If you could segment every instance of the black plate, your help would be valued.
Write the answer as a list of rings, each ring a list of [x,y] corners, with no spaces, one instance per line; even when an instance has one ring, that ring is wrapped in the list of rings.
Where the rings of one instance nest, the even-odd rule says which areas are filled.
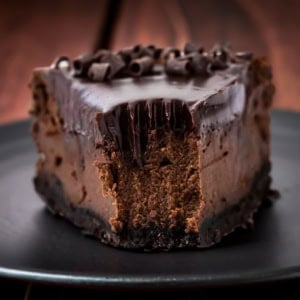
[[[252,230],[240,231],[227,238],[219,245],[208,250],[192,251],[181,251],[169,253],[140,253],[114,249],[110,247],[101,245],[98,241],[84,236],[75,228],[67,222],[48,213],[33,189],[31,180],[34,168],[35,152],[28,132],[29,122],[22,122],[0,127],[0,276],[44,282],[96,286],[106,288],[166,288],[195,287],[215,285],[223,285],[270,281],[293,278],[300,278],[300,151],[300,114],[277,111],[273,112],[272,133],[273,140],[272,153],[274,187],[281,191],[281,198],[272,207],[263,209],[256,218],[256,227]]]

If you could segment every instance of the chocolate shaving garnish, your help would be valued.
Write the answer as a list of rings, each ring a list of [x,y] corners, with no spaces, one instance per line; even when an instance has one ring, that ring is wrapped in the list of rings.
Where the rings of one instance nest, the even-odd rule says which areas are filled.
[[[153,57],[155,60],[159,59],[163,50],[162,48],[157,47],[154,45],[148,45],[146,48],[152,51],[153,51]]]
[[[142,47],[139,45],[135,45],[135,46],[122,49],[117,53],[122,57],[123,61],[127,64],[129,63],[134,59],[140,57],[141,51],[142,51]]]
[[[75,75],[80,76],[86,76],[89,68],[94,61],[94,57],[93,54],[89,53],[88,53],[81,56],[74,60],[73,64],[75,71]]]
[[[163,59],[163,60],[167,61],[168,59],[172,59],[176,58],[180,56],[180,50],[176,48],[170,47],[166,47],[168,48],[163,49],[161,55]]]
[[[140,53],[141,49],[142,51],[142,46],[138,44],[134,46],[133,47],[133,52],[138,53]]]
[[[154,51],[154,50],[158,48],[154,45],[152,44],[149,45],[145,47]]]
[[[197,53],[192,53],[186,56],[189,58],[189,59],[191,63],[191,68],[193,73],[199,75],[208,75],[210,72],[211,65],[212,61],[210,57],[205,53],[201,54],[196,52]]]
[[[139,57],[147,56],[154,57],[154,53],[155,49],[146,47],[143,47],[139,55]]]
[[[88,76],[91,80],[100,82],[103,81],[107,80],[108,77],[110,72],[110,64],[108,63],[93,63],[90,67],[88,71]]]
[[[222,69],[220,70],[227,68],[230,56],[230,52],[229,48],[225,45],[215,45],[212,50],[212,60],[211,69],[213,70],[217,70]]]
[[[71,63],[70,59],[66,56],[61,56],[56,59],[55,60],[52,64],[52,67],[59,70],[68,70],[68,72],[71,68]]]
[[[253,57],[253,53],[251,52],[237,52],[236,51],[235,56],[237,59],[246,60],[251,60]]]
[[[93,54],[93,58],[94,62],[100,62],[103,56],[104,58],[104,56],[109,54],[111,53],[110,51],[105,49],[101,49],[101,50],[96,51],[94,55]]]
[[[172,59],[168,59],[165,65],[165,70],[167,74],[172,75],[181,75],[185,76],[190,74],[191,70],[191,64],[189,60],[187,59],[182,59],[170,58]]]
[[[187,54],[193,53],[197,52],[200,53],[200,54],[204,52],[204,48],[202,47],[200,47],[193,43],[186,43],[184,47],[184,53]]]
[[[112,54],[110,53],[106,55],[104,55],[101,59],[101,63],[109,63],[110,67],[110,71],[108,75],[108,79],[110,80],[114,78],[124,69],[125,65],[120,55],[116,54]]]
[[[211,70],[213,71],[226,69],[228,67],[227,63],[219,59],[215,58],[213,58],[211,64]]]
[[[204,48],[192,43],[186,43],[182,52],[175,47],[159,48],[154,45],[143,46],[139,45],[122,49],[116,53],[103,49],[99,50],[93,54],[89,53],[81,56],[73,61],[75,71],[72,75],[90,79],[94,81],[103,81],[131,76],[136,77],[151,73],[153,75],[164,72],[170,75],[178,75],[185,76],[191,74],[203,76],[208,76],[213,71],[218,70],[222,70],[228,67],[230,63],[243,63],[243,61],[252,60],[251,64],[252,68],[259,68],[258,76],[262,77],[267,81],[272,75],[270,69],[267,64],[265,68],[261,63],[256,67],[255,61],[251,52],[237,52],[233,55],[227,45],[217,45],[208,53],[204,51]],[[57,59],[52,65],[53,68],[65,71],[71,71],[71,64],[68,57],[62,56]]]
[[[160,58],[162,51],[162,49],[160,48],[158,48],[153,45],[147,45],[149,46],[145,47],[141,50],[140,57],[145,56],[150,56],[156,60],[158,60]]]
[[[148,56],[144,56],[144,57],[139,58],[132,61],[129,66],[129,71],[131,75],[136,76],[140,76],[147,73],[151,72],[152,69],[154,65],[154,60],[152,57]]]
[[[228,61],[230,53],[229,47],[225,45],[220,45],[218,44],[214,46],[212,50],[212,54],[213,58],[218,59],[221,61],[226,62]]]
[[[156,48],[154,52],[154,56],[153,56],[156,60],[160,58],[163,50],[162,48]]]

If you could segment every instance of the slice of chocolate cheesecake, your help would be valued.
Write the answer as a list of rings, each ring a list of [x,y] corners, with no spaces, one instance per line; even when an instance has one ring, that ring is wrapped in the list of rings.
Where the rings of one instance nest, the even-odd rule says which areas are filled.
[[[59,58],[51,67],[34,69],[32,82],[33,104],[31,112],[33,116],[32,134],[39,154],[34,182],[37,191],[45,201],[50,210],[66,218],[86,232],[95,236],[104,243],[123,248],[158,249],[208,247],[220,241],[222,237],[252,222],[253,215],[264,200],[270,184],[270,155],[269,110],[274,91],[270,67],[266,60],[253,57],[251,53],[234,53],[220,46],[208,51],[188,43],[182,51],[172,48],[160,49],[154,46],[137,46],[115,52],[104,50],[82,56],[72,62],[66,57]]]

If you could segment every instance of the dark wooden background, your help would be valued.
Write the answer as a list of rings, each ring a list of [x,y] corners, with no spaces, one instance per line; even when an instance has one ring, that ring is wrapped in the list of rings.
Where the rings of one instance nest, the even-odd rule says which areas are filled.
[[[0,123],[10,122],[27,117],[27,113],[30,101],[30,92],[28,88],[32,69],[37,66],[49,65],[55,57],[64,54],[72,57],[100,46],[115,49],[137,43],[154,43],[164,46],[170,45],[181,46],[187,41],[193,41],[209,48],[217,41],[224,42],[228,41],[237,50],[252,50],[259,55],[267,55],[273,66],[276,89],[275,108],[294,110],[300,111],[300,1],[294,0],[126,0],[31,0],[24,1],[10,0],[0,0]],[[59,288],[1,279],[0,284],[0,298],[7,299],[101,299],[98,292]],[[245,289],[227,289],[220,292],[214,290],[202,291],[194,296],[190,293],[162,294],[154,296],[163,299],[211,299],[236,295],[236,299],[241,299],[240,295],[248,295],[252,298],[260,295],[260,287],[249,287]],[[299,299],[299,281],[265,286],[263,292],[273,299]],[[135,296],[137,298],[146,297],[146,292]],[[100,294],[104,298],[111,297],[107,294]],[[4,295],[7,290],[9,297]]]
[[[210,47],[217,41],[229,41],[236,50],[250,49],[259,55],[267,55],[272,62],[277,90],[274,107],[300,111],[300,38],[300,2],[296,0],[152,0],[51,0],[6,1],[0,0],[0,55],[1,59],[0,76],[0,122],[7,122],[26,117],[30,99],[30,93],[28,87],[32,69],[37,66],[49,65],[57,55],[66,54],[72,57],[94,48],[98,45],[115,49],[137,43],[156,43],[164,46],[171,45],[182,46],[185,41],[193,41]]]

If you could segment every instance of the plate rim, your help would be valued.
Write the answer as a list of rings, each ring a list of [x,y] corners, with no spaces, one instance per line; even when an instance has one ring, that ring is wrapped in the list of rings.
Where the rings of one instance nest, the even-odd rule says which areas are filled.
[[[88,286],[103,289],[128,289],[132,290],[143,289],[166,289],[170,288],[175,289],[198,288],[203,287],[240,285],[281,281],[296,279],[300,279],[300,262],[298,266],[268,269],[257,271],[233,272],[215,274],[211,276],[201,274],[193,275],[182,274],[174,276],[170,275],[159,276],[154,274],[146,276],[135,275],[117,276],[101,276],[86,274],[79,272],[74,272],[70,273],[57,271],[48,271],[40,269],[30,268],[11,268],[0,265],[0,278],[4,278],[27,281],[38,283],[45,283],[58,285],[77,286]],[[29,133],[30,118],[28,118],[8,123],[0,124],[0,137],[4,142],[8,142],[15,138],[20,138],[25,132]],[[300,113],[295,111],[283,110],[271,110],[271,115],[277,115],[278,118],[300,118]]]
[[[206,287],[221,286],[245,285],[269,282],[267,283],[282,281],[300,279],[300,266],[294,267],[289,267],[278,269],[267,269],[264,271],[252,271],[235,273],[231,272],[224,274],[218,274],[213,276],[195,275],[180,275],[172,276],[168,275],[160,276],[136,276],[128,275],[124,278],[123,276],[113,277],[85,275],[80,274],[80,272],[72,272],[72,275],[65,272],[49,272],[36,269],[14,269],[0,266],[0,277],[11,279],[30,281],[36,283],[44,283],[69,286],[75,287],[84,286],[106,289],[128,289],[132,290],[147,289],[166,289],[170,288],[175,289],[185,289]]]

